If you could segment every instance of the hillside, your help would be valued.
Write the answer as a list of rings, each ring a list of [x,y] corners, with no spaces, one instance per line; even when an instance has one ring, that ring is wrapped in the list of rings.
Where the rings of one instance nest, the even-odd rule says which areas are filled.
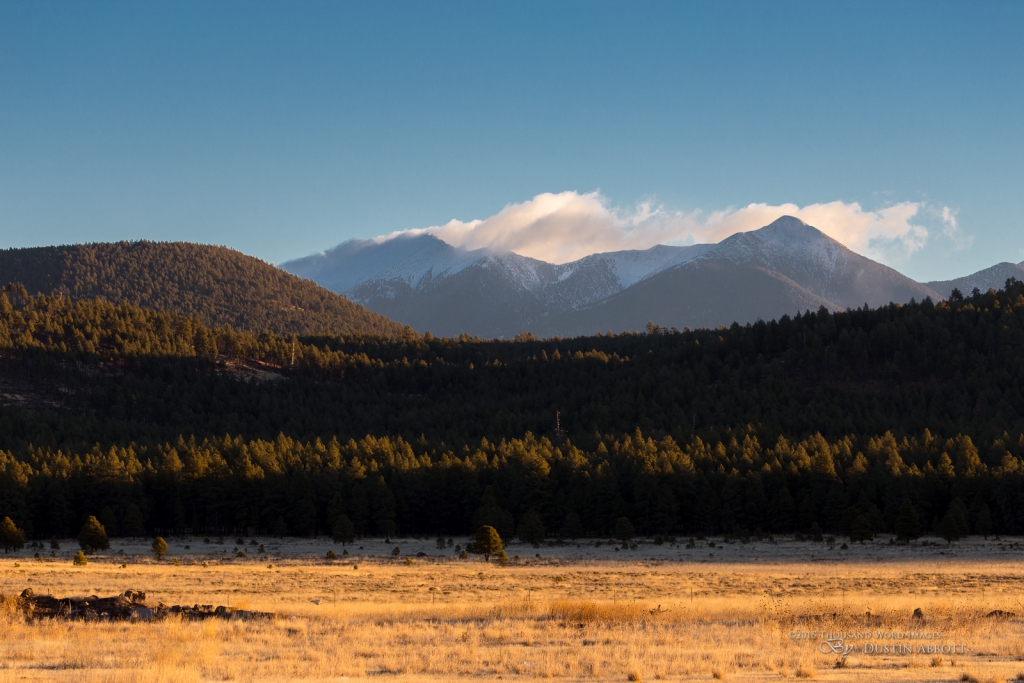
[[[183,243],[160,243],[141,241],[0,250],[0,283],[23,283],[30,293],[57,293],[76,299],[102,298],[112,302],[126,301],[139,306],[194,316],[210,326],[230,325],[241,330],[307,334],[341,334],[364,333],[388,336],[405,335],[409,329],[309,281],[296,277],[258,259],[224,247]]]
[[[951,513],[977,533],[1020,534],[1024,529],[1024,283],[1012,283],[1001,292],[834,313],[827,310],[721,329],[540,340],[490,341],[469,338],[289,337],[207,328],[190,318],[102,301],[0,294],[0,517],[9,516],[32,538],[62,537],[95,514],[129,535],[228,534],[247,529],[305,534],[332,530],[341,513],[348,516],[359,534],[431,536],[468,533],[490,519],[506,538],[533,509],[548,530],[606,537],[622,516],[646,534],[849,532],[853,524],[891,534],[906,500],[916,508],[922,530],[940,530]]]

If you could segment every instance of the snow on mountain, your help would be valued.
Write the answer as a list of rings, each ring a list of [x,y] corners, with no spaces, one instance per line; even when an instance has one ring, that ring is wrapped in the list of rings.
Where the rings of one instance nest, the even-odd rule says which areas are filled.
[[[510,336],[527,330],[549,335],[643,328],[648,320],[667,326],[717,325],[773,318],[809,307],[848,308],[941,297],[937,291],[858,254],[794,217],[786,216],[758,230],[735,234],[715,245],[669,246],[596,254],[559,266],[512,253],[486,249],[470,250],[454,247],[430,235],[402,236],[381,240],[352,240],[323,253],[283,264],[281,268],[314,281],[393,319],[443,335],[467,333],[484,336]]]
[[[696,258],[714,248],[715,245],[702,244],[690,246],[676,246],[658,245],[646,250],[628,250],[595,254],[566,265],[573,270],[584,268],[597,261],[604,261],[608,263],[613,274],[617,277],[620,287],[624,289],[652,275],[668,268]]]

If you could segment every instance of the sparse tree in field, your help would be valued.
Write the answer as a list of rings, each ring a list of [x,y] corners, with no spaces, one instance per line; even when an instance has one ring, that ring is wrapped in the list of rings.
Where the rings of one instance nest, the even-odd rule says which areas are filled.
[[[446,547],[446,543],[444,537],[438,537],[435,543],[437,550],[444,550]]]
[[[161,537],[157,537],[153,542],[151,547],[154,554],[159,561],[168,552],[168,543]]]
[[[497,531],[493,526],[485,525],[480,527],[475,537],[475,541],[472,548],[472,553],[484,555],[485,561],[489,561],[489,557],[503,550],[503,546],[501,538]]]
[[[109,548],[109,543],[106,531],[103,526],[95,516],[89,516],[83,525],[78,538],[82,550],[87,554],[96,550],[104,550]]]
[[[25,540],[25,536],[21,529],[19,529],[10,517],[4,517],[0,525],[0,542],[4,547],[5,555],[10,549],[19,550],[24,546]]]
[[[624,543],[624,547],[632,539],[635,533],[633,526],[627,517],[619,517],[615,523],[614,532],[616,538]]]
[[[501,549],[495,556],[497,561],[499,565],[504,566],[509,566],[509,559],[505,551]]]
[[[909,498],[905,498],[900,506],[895,523],[896,539],[901,542],[907,543],[920,537],[920,524],[918,514],[914,506]]]
[[[332,537],[335,543],[341,543],[344,545],[355,541],[355,528],[351,520],[346,514],[342,513],[338,517],[333,530]]]
[[[545,530],[543,522],[540,516],[532,507],[523,517],[520,522],[517,530],[517,534],[520,540],[526,543],[529,543],[536,547],[543,541],[545,534]]]
[[[73,558],[73,565],[78,566],[85,566],[88,564],[88,560],[86,556],[83,551],[78,550]]]

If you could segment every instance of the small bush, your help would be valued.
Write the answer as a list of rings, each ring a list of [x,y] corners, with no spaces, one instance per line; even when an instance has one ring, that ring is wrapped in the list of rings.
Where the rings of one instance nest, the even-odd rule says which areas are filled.
[[[88,559],[83,551],[78,550],[73,558],[73,566],[84,566],[88,564]]]
[[[337,555],[335,554],[333,550],[328,550],[326,555],[326,559],[328,560],[332,560],[337,559]]]
[[[159,561],[168,552],[168,543],[161,537],[157,537],[153,542],[151,547],[154,554]]]

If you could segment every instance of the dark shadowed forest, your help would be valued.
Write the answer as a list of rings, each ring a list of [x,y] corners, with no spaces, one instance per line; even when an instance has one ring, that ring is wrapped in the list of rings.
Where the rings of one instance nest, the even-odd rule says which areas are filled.
[[[970,533],[1024,533],[1024,284],[1009,280],[1005,290],[832,314],[824,309],[774,321],[714,330],[666,330],[652,324],[644,333],[541,340],[526,336],[509,341],[401,336],[299,336],[207,326],[198,318],[95,299],[31,295],[13,286],[0,298],[0,513],[9,516],[34,539],[75,534],[87,515],[98,516],[112,535],[199,533],[333,534],[338,529],[373,535],[465,534],[488,522],[506,536],[609,536],[624,517],[640,535],[823,533],[863,538],[893,531],[905,540],[933,530],[951,539]]]

